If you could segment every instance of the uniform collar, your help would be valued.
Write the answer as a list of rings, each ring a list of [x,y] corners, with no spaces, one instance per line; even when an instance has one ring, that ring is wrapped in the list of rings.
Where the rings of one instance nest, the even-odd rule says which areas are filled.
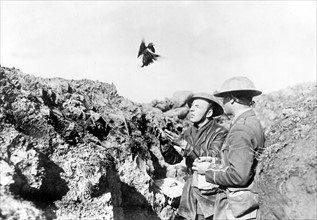
[[[246,109],[242,111],[233,118],[232,124],[233,124],[241,118],[244,118],[255,115],[255,114],[252,108],[248,108],[250,109]]]

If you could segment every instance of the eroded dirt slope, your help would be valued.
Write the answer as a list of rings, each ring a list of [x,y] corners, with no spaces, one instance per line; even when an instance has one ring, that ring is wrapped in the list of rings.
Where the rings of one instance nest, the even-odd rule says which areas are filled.
[[[1,206],[1,217],[5,219],[9,218],[70,219],[86,218],[103,219],[160,219],[162,215],[170,215],[174,212],[166,210],[163,199],[153,191],[152,179],[165,177],[168,169],[161,157],[159,150],[158,132],[157,127],[167,127],[176,128],[179,122],[168,120],[161,114],[156,116],[152,112],[144,113],[142,107],[118,95],[115,86],[105,83],[86,80],[43,79],[24,74],[17,70],[5,68],[1,68],[0,81],[0,135],[1,153],[0,157],[1,165],[1,203],[5,204],[11,201],[24,206]]]
[[[260,209],[263,219],[317,219],[317,171],[316,150],[317,152],[316,127],[317,112],[316,103],[316,83],[305,83],[287,89],[275,92],[263,97],[259,102],[259,114],[267,125],[266,132],[266,148],[261,161],[258,171],[258,177],[260,185],[261,197],[261,204]]]
[[[45,79],[25,74],[15,69],[1,68],[0,77],[0,153],[1,182],[0,195],[1,208],[0,217],[4,219],[159,219],[170,219],[175,211],[168,205],[165,197],[156,191],[152,180],[167,177],[173,177],[181,181],[186,174],[182,164],[171,166],[164,162],[158,148],[163,141],[159,136],[159,128],[166,128],[180,132],[189,125],[186,116],[188,109],[181,101],[173,98],[162,101],[156,100],[150,105],[142,105],[126,99],[118,94],[114,85],[90,80],[66,80],[61,78]],[[256,110],[266,130],[266,148],[261,158],[257,176],[259,180],[261,193],[261,209],[262,219],[316,219],[316,87],[316,83],[307,83],[260,96],[257,100]],[[220,123],[228,124],[225,118],[219,118]],[[181,96],[187,96],[191,94],[188,90]]]

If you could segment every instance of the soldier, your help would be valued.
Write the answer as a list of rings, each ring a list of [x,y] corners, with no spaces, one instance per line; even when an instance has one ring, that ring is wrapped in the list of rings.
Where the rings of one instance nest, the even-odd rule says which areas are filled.
[[[206,181],[212,183],[217,184],[225,190],[217,194],[214,220],[222,219],[257,219],[258,201],[258,194],[256,184],[254,180],[258,156],[264,145],[264,131],[252,108],[253,104],[252,98],[261,94],[261,92],[255,89],[253,82],[249,78],[237,76],[229,79],[224,82],[219,92],[213,95],[223,98],[223,106],[225,114],[234,116],[227,136],[222,148],[222,161],[221,165],[208,162],[208,158],[202,158],[194,162],[193,166],[193,170],[201,174],[205,174]]]
[[[192,168],[193,161],[198,157],[205,156],[209,156],[216,158],[220,161],[220,150],[228,130],[216,123],[213,117],[223,114],[223,109],[214,96],[206,93],[195,94],[188,102],[190,108],[189,119],[193,124],[193,126],[184,131],[181,137],[167,130],[163,132],[173,145],[169,144],[161,147],[162,154],[166,162],[170,164],[175,164],[181,162],[185,158],[186,165],[190,174],[185,183],[178,210],[178,215],[177,219],[186,219],[193,220],[197,219],[202,220],[207,219],[211,219],[214,212],[213,208],[218,187],[212,184],[202,185],[197,184],[199,176],[197,175],[193,175]]]

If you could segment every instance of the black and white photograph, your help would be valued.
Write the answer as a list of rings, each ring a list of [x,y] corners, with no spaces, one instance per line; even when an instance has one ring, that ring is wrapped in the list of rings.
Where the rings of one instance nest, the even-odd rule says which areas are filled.
[[[69,0],[0,0],[0,219],[7,220],[277,220],[317,220],[317,58],[316,54],[317,0],[222,0],[189,1]]]

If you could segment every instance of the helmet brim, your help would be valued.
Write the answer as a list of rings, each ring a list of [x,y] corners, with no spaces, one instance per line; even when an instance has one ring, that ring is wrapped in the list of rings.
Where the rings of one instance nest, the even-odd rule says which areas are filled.
[[[193,97],[189,99],[187,103],[190,109],[192,104],[195,99],[200,99],[205,100],[210,103],[212,103],[213,107],[213,113],[212,117],[215,117],[223,114],[224,112],[222,106],[216,102],[212,100],[202,97]]]
[[[254,97],[262,94],[262,92],[258,90],[230,90],[232,91],[227,91],[216,93],[215,92],[214,96],[219,97],[230,97],[232,95],[238,95],[244,97]]]

